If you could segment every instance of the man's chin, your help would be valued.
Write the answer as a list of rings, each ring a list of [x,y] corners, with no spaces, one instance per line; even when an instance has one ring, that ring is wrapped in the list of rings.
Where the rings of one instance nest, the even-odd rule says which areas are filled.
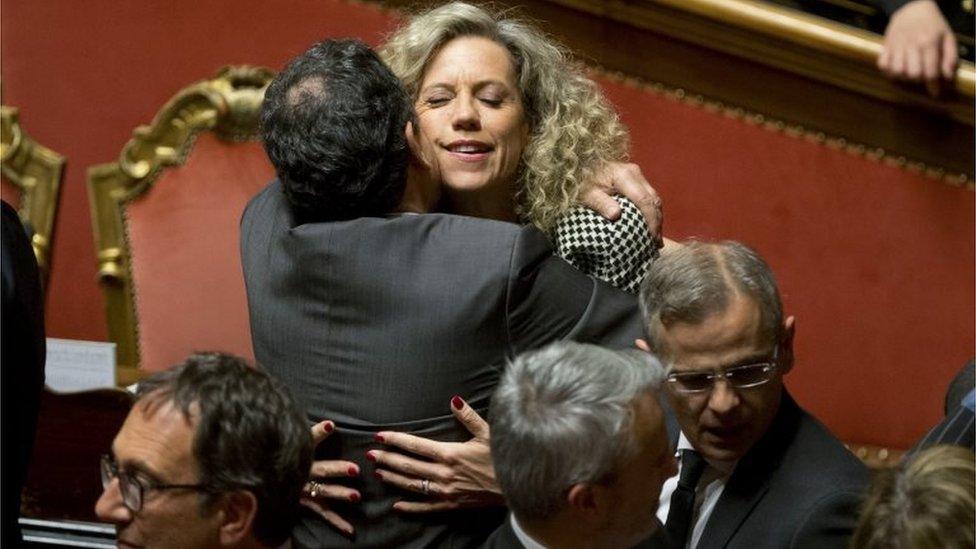
[[[742,458],[748,450],[749,445],[745,444],[739,439],[728,439],[707,433],[704,433],[695,447],[703,457],[710,461],[721,462],[733,462]]]

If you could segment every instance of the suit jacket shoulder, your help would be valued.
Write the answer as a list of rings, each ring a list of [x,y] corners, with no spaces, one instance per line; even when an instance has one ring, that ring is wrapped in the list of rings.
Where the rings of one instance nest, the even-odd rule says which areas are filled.
[[[844,548],[856,524],[858,504],[869,479],[867,468],[852,454],[817,420],[798,407],[785,390],[780,410],[769,431],[740,462],[725,488],[710,518],[698,547],[740,547],[744,549],[791,547]]]
[[[518,539],[511,524],[510,518],[507,518],[489,537],[481,547],[481,549],[524,549],[524,545]]]

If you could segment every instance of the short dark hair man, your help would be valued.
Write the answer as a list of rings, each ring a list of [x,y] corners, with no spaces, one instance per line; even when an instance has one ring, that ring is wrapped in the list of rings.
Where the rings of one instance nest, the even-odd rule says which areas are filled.
[[[266,91],[261,114],[264,145],[290,205],[303,222],[348,220],[366,216],[384,216],[397,209],[404,191],[410,152],[404,131],[412,115],[412,102],[394,75],[368,47],[355,40],[335,40],[319,43],[291,62],[287,68],[273,80]]]
[[[104,490],[94,509],[101,520],[115,524],[119,547],[154,547],[187,549],[221,547],[278,547],[288,539],[299,508],[299,498],[309,470],[312,449],[308,423],[284,389],[263,372],[250,368],[243,360],[226,354],[195,354],[173,369],[140,381],[136,401],[114,441],[111,454],[103,457],[101,468]]]
[[[784,318],[778,290],[768,265],[751,249],[734,241],[712,244],[693,242],[681,248],[666,251],[651,267],[639,296],[648,340],[642,347],[655,353],[670,370],[667,380],[667,394],[681,429],[678,445],[680,473],[665,483],[658,512],[673,546],[705,548],[844,547],[855,526],[858,501],[869,477],[866,469],[827,429],[796,405],[783,385],[783,377],[793,366],[794,318]]]
[[[324,444],[319,458],[346,460],[341,471],[366,469],[366,451],[374,449],[374,434],[389,429],[412,432],[441,441],[463,441],[469,436],[446,410],[455,394],[484,412],[505,360],[522,351],[562,338],[630,346],[641,330],[635,298],[587,277],[553,255],[547,239],[538,229],[488,220],[441,214],[393,215],[395,211],[426,212],[436,197],[436,188],[405,176],[404,134],[413,109],[397,79],[365,44],[349,40],[320,42],[288,66],[268,89],[263,115],[265,143],[279,178],[250,202],[241,221],[241,250],[255,352],[258,362],[291,388],[314,420],[333,419],[339,431]],[[354,527],[342,534],[307,512],[294,535],[302,546],[336,546],[350,542],[372,546],[449,544],[469,545],[483,540],[504,519],[501,510],[444,512],[421,519],[392,511],[392,505],[405,495],[370,475],[348,480],[340,499],[321,499]],[[429,480],[410,483],[422,495],[441,487]],[[358,141],[341,141],[351,132]]]
[[[676,470],[658,399],[665,373],[656,360],[636,355],[637,351],[616,352],[591,345],[560,341],[537,351],[524,353],[509,364],[492,399],[491,448],[496,477],[503,491],[512,516],[486,543],[486,549],[526,548],[536,544],[553,549],[584,546],[594,548],[632,547],[661,526],[651,511],[657,504],[661,486]]]

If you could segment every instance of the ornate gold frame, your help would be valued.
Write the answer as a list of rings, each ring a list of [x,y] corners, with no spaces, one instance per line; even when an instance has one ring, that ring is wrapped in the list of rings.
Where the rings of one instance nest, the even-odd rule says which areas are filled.
[[[19,109],[7,106],[0,106],[0,136],[0,156],[3,176],[22,191],[22,196],[18,211],[20,218],[30,224],[33,231],[32,245],[45,285],[49,271],[52,233],[65,161],[63,156],[35,142],[23,132],[19,120]]]
[[[120,385],[128,385],[142,377],[139,370],[138,325],[129,259],[129,245],[125,208],[128,202],[148,191],[166,168],[182,165],[200,132],[210,130],[225,140],[238,142],[256,139],[258,135],[259,112],[265,90],[275,73],[268,68],[242,66],[222,68],[215,78],[195,83],[178,92],[158,113],[150,125],[135,128],[132,139],[123,147],[118,162],[90,167],[88,171],[88,188],[98,267],[98,280],[105,294],[109,339],[117,344],[117,380]]]

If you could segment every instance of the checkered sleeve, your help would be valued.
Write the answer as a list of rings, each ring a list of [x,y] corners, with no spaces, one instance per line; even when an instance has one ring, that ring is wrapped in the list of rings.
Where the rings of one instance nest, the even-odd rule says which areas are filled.
[[[582,272],[605,281],[625,291],[636,294],[647,270],[649,262],[657,253],[656,247],[650,238],[646,226],[638,208],[629,200],[621,196],[613,197],[622,207],[622,217],[614,223],[585,207],[578,206],[559,219],[552,234],[556,253]]]

